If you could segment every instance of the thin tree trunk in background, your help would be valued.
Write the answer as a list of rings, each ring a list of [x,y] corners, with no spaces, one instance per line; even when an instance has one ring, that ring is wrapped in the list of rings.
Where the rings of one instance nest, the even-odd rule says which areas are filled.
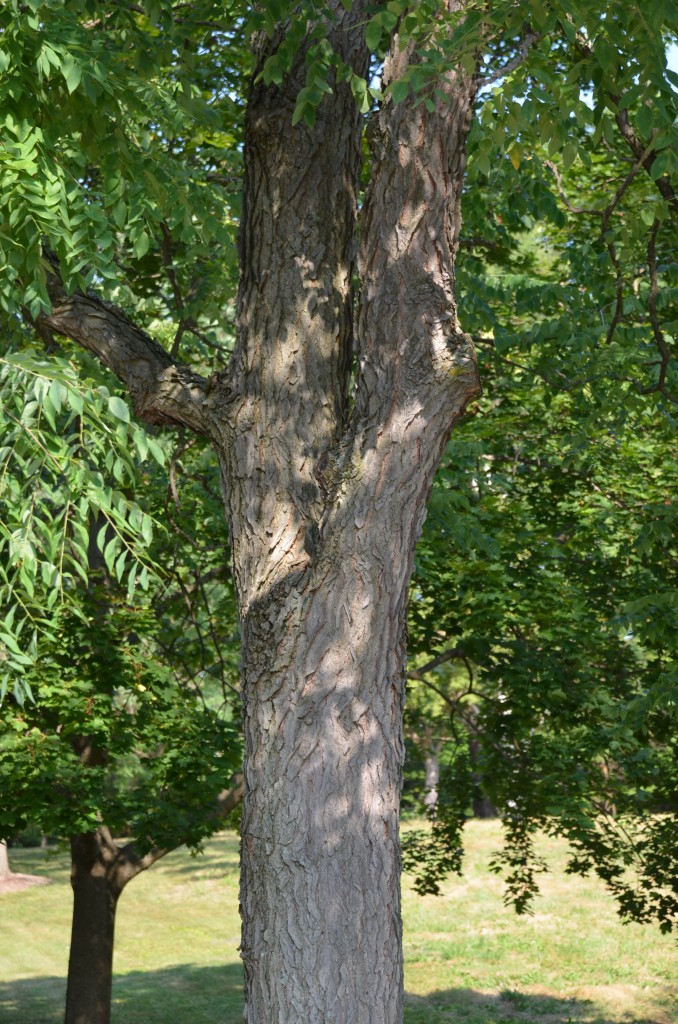
[[[482,736],[477,730],[476,724],[478,719],[479,710],[477,706],[471,704],[466,711],[474,730],[469,737],[469,753],[472,775],[472,781],[474,785],[474,795],[472,803],[474,817],[481,819],[493,818],[497,816],[497,810],[489,797],[483,790],[483,775],[480,769],[482,757]]]
[[[6,880],[12,874],[9,862],[7,842],[4,840],[0,840],[0,881]]]
[[[437,808],[439,794],[438,789],[440,777],[440,767],[439,750],[432,751],[434,752],[429,751],[425,757],[425,789],[424,804],[428,817],[435,817]]]

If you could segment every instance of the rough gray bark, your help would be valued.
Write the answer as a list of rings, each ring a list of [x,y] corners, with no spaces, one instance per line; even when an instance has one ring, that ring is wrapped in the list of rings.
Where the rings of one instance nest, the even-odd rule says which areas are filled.
[[[402,961],[400,920],[398,814],[403,753],[401,729],[405,658],[404,629],[408,582],[429,488],[451,425],[478,388],[473,349],[458,329],[453,289],[453,258],[458,230],[458,207],[472,87],[464,78],[449,82],[450,101],[435,110],[384,107],[376,131],[373,177],[363,216],[356,403],[349,430],[326,452],[329,430],[316,446],[316,472],[326,499],[313,546],[303,545],[304,515],[295,516],[280,490],[258,489],[256,470],[243,489],[243,507],[257,510],[250,520],[258,577],[250,570],[245,580],[243,661],[246,741],[246,787],[242,857],[243,953],[247,974],[246,1021],[261,1023],[304,1020],[317,1024],[393,1024],[402,1018]],[[301,480],[302,450],[290,439],[276,456],[275,479]],[[271,503],[270,541],[259,530],[261,500]],[[271,267],[266,287],[281,287],[281,270]],[[299,383],[296,402],[315,401]],[[317,505],[309,501],[305,509],[307,523]],[[296,464],[285,454],[296,449]],[[276,418],[278,436],[285,421]]]
[[[448,76],[432,113],[423,105],[385,103],[371,125],[372,175],[361,218],[356,338],[352,338],[352,302],[361,121],[347,88],[339,85],[321,104],[314,129],[289,124],[301,78],[303,53],[298,66],[282,88],[254,84],[248,103],[237,346],[227,373],[167,391],[164,380],[186,380],[185,371],[172,371],[144,337],[124,331],[124,346],[137,346],[122,366],[99,328],[95,339],[83,319],[69,327],[71,310],[59,304],[46,323],[96,350],[132,387],[138,412],[157,420],[179,420],[210,435],[220,460],[241,619],[245,755],[241,868],[242,952],[246,975],[245,1020],[253,1024],[396,1024],[402,1019],[399,812],[402,766],[406,604],[413,557],[433,476],[451,428],[480,387],[472,345],[459,328],[454,293],[454,267],[466,138],[474,92],[473,80],[462,72]],[[357,2],[349,14],[336,2],[332,44],[361,74],[367,66],[360,25],[366,10]],[[417,58],[395,40],[386,69],[387,82]],[[347,390],[352,347],[356,352],[354,404],[348,417]]]
[[[94,354],[126,384],[137,415],[150,423],[186,425],[200,434],[208,433],[202,413],[206,382],[186,367],[176,364],[159,344],[128,320],[119,310],[89,294],[67,294],[56,274],[49,274],[48,287],[53,306],[51,313],[40,318],[38,327],[66,335]]]

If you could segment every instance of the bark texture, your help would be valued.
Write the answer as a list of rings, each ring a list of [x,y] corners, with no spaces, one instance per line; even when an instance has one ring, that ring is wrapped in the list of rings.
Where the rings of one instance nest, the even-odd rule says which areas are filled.
[[[339,352],[341,301],[308,307],[309,281],[290,279],[300,261],[286,201],[255,209],[262,223],[245,220],[244,232],[270,249],[279,231],[286,239],[262,274],[243,273],[239,375],[252,387],[251,366],[268,350],[268,368],[285,367],[266,389],[249,390],[246,421],[238,410],[233,426],[233,463],[226,462],[235,561],[242,604],[246,791],[242,835],[242,952],[246,973],[246,1020],[252,1024],[305,1021],[314,1024],[393,1024],[403,1019],[398,817],[403,755],[402,722],[407,587],[433,475],[452,424],[479,389],[473,346],[459,330],[454,299],[454,265],[464,148],[474,87],[461,75],[448,81],[449,103],[440,102],[434,112],[386,104],[372,135],[374,167],[363,214],[356,403],[349,426],[338,435],[343,384],[339,361],[318,356],[328,342]],[[309,212],[322,197],[315,189],[305,197],[303,252],[312,253],[322,244],[325,280],[348,282],[345,223]],[[314,155],[326,190],[339,192],[355,169],[352,146],[341,148],[348,115],[333,109],[334,98],[325,110],[322,132],[331,145]],[[272,300],[287,319],[265,319]],[[318,380],[298,368],[314,358]],[[392,73],[406,60],[395,43]],[[300,332],[288,329],[297,303]],[[248,199],[247,216],[254,219],[256,192]],[[258,140],[248,156],[258,166]],[[263,320],[261,329],[252,330],[252,316]],[[281,179],[296,182],[288,170]]]
[[[48,275],[48,289],[53,306],[49,315],[39,317],[38,328],[67,336],[95,355],[126,384],[137,415],[148,423],[185,425],[202,435],[209,431],[202,411],[207,382],[186,367],[176,363],[158,343],[134,324],[116,307],[93,296],[80,293],[67,294],[56,271]]]
[[[285,579],[306,569],[314,549],[324,497],[317,471],[318,459],[337,441],[344,426],[352,344],[352,276],[354,271],[357,188],[361,159],[361,119],[348,85],[338,85],[320,106],[314,128],[290,125],[297,94],[305,82],[304,49],[283,88],[253,84],[247,106],[244,199],[240,237],[241,259],[237,345],[228,370],[211,389],[208,405],[216,428],[224,476],[237,587],[243,617]],[[357,3],[350,14],[335,2],[336,25],[330,36],[337,51],[360,74],[366,74],[368,56],[359,25],[365,6]],[[261,54],[262,61],[272,48],[266,45]]]

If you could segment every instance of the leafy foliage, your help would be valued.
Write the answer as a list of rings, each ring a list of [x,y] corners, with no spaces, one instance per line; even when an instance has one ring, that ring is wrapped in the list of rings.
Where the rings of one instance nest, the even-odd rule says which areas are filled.
[[[540,826],[568,836],[574,847],[573,870],[596,869],[618,899],[622,915],[640,921],[653,915],[666,930],[676,921],[678,866],[669,836],[675,813],[676,773],[676,544],[674,420],[671,394],[659,384],[648,288],[642,284],[647,225],[628,236],[623,273],[639,282],[614,323],[592,316],[592,300],[614,311],[618,284],[605,239],[590,243],[599,214],[584,211],[581,192],[598,189],[600,163],[569,177],[570,197],[550,193],[536,151],[518,174],[509,157],[492,173],[498,196],[495,225],[482,224],[487,237],[460,260],[460,291],[467,326],[476,332],[485,366],[486,393],[476,416],[457,430],[433,493],[411,607],[411,648],[431,655],[449,648],[473,668],[466,691],[449,708],[465,745],[468,734],[480,744],[482,784],[504,816],[507,844],[496,866],[508,870],[507,895],[520,910],[528,908],[541,865],[532,855],[534,831]],[[443,799],[432,833],[456,846],[472,787],[446,807]],[[671,290],[670,234],[655,230],[665,253],[657,306]],[[466,227],[471,237],[480,232],[482,208],[472,188],[468,190]],[[422,883],[429,890],[441,876],[421,837]],[[635,197],[648,195],[648,181],[636,180]],[[539,195],[548,225],[535,224]],[[661,324],[671,345],[671,320]]]
[[[232,287],[235,254],[230,202],[236,203],[239,167],[238,84],[249,59],[242,41],[233,35],[242,15],[239,5],[203,4],[195,7],[148,0],[141,9],[132,3],[105,4],[84,0],[35,0],[31,4],[6,3],[0,13],[3,75],[0,90],[0,307],[10,315],[23,308],[32,318],[49,306],[44,246],[57,256],[63,281],[69,289],[94,285],[105,292],[132,285],[137,296],[148,295],[159,267],[166,277],[168,301],[185,325],[210,319]]]
[[[16,700],[31,692],[25,670],[36,662],[38,633],[50,633],[56,608],[65,601],[77,605],[79,588],[89,583],[89,564],[96,550],[111,577],[125,583],[130,600],[138,584],[145,590],[155,566],[147,550],[153,536],[153,519],[129,493],[141,479],[144,459],[165,460],[159,443],[131,420],[127,403],[103,384],[83,378],[69,361],[25,351],[0,357],[0,612],[4,618],[0,635],[3,669],[0,679],[0,701],[11,684]]]
[[[104,386],[90,389],[77,385],[89,398],[74,422],[65,400],[62,419],[39,424],[32,431],[56,457],[67,446],[59,472],[52,479],[41,463],[28,481],[13,466],[17,491],[14,511],[23,522],[22,508],[51,481],[53,519],[42,509],[31,526],[37,565],[34,588],[27,586],[22,564],[8,582],[8,603],[15,594],[35,634],[32,659],[17,646],[21,682],[0,706],[0,783],[3,793],[0,830],[8,836],[35,822],[46,832],[64,837],[87,831],[102,821],[117,834],[133,834],[137,853],[188,843],[195,846],[218,825],[216,798],[240,763],[241,740],[234,704],[237,699],[237,632],[235,604],[227,568],[227,546],[214,466],[206,463],[204,446],[183,444],[178,450],[131,424],[126,405],[116,406]],[[125,515],[110,521],[109,507],[102,504],[108,474],[115,458],[122,460],[126,475],[119,485]],[[59,586],[42,568],[54,542],[66,547]],[[93,476],[91,506],[82,497],[82,472]],[[9,651],[20,617],[10,609]],[[71,487],[80,505],[64,518]],[[61,387],[77,386],[59,363]],[[43,363],[37,361],[35,381],[43,389]],[[70,545],[66,522],[82,543]],[[153,451],[156,467],[139,459]],[[8,459],[22,446],[15,438]],[[163,527],[153,533],[151,524],[161,521]]]
[[[3,738],[0,744],[0,779],[4,795],[0,818],[0,831],[9,836],[36,821],[44,831],[67,837],[95,830],[102,821],[116,834],[133,834],[141,853],[150,848],[171,848],[182,841],[194,846],[215,828],[216,816],[208,812],[219,791],[227,785],[239,754],[238,732],[229,715],[218,714],[175,683],[147,638],[157,629],[151,610],[111,598],[105,588],[96,588],[83,602],[89,613],[86,618],[61,612],[50,645],[43,644],[40,668],[30,674],[36,701],[16,710],[9,701],[2,707]]]

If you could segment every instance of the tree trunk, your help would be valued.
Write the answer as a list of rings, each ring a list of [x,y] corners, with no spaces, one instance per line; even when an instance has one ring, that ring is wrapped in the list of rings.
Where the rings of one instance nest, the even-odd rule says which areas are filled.
[[[9,862],[7,842],[4,840],[0,840],[0,881],[3,881],[10,877],[12,873]]]
[[[111,1012],[112,979],[115,915],[119,897],[127,883],[168,853],[169,849],[153,847],[141,857],[133,840],[120,847],[103,824],[95,831],[71,837],[71,881],[74,897],[66,1003],[65,1024],[109,1024]],[[243,776],[235,775],[231,788],[223,790],[217,798],[213,807],[205,812],[216,822],[224,819],[241,801],[243,792]]]
[[[453,258],[472,85],[456,75],[435,112],[386,104],[372,132],[374,170],[363,213],[355,407],[345,429],[346,353],[351,333],[350,295],[360,127],[348,90],[340,87],[322,103],[314,129],[288,127],[290,97],[257,85],[249,99],[238,346],[229,380],[228,413],[220,447],[241,613],[246,786],[243,813],[241,857],[242,956],[245,968],[245,1021],[253,1024],[397,1024],[403,1019],[403,978],[400,901],[399,803],[402,774],[406,602],[414,552],[432,479],[452,424],[479,388],[472,348],[457,326],[453,289]],[[391,75],[399,75],[412,53],[401,55],[396,41]],[[348,59],[364,60],[359,47]]]
[[[440,768],[439,749],[429,750],[425,757],[425,790],[424,803],[427,815],[431,818],[436,816],[438,800],[439,795],[438,790],[440,775]]]
[[[133,841],[121,847],[116,844],[107,828],[102,825],[95,831],[71,837],[71,881],[74,897],[66,999],[65,1024],[109,1024],[111,1011],[112,978],[115,916],[119,897],[128,882],[169,851],[154,848],[143,857],[137,857]]]
[[[469,753],[474,791],[472,803],[474,817],[482,820],[497,817],[497,810],[488,795],[483,792],[483,777],[480,767],[482,755],[482,737],[478,731],[477,724],[479,713],[478,706],[470,705],[467,710],[467,716],[473,729],[469,737]]]
[[[71,839],[72,870],[71,881],[74,897],[66,1002],[65,1024],[109,1024],[111,1004],[113,951],[116,906],[123,887],[112,868],[111,855],[99,831],[76,836]]]

